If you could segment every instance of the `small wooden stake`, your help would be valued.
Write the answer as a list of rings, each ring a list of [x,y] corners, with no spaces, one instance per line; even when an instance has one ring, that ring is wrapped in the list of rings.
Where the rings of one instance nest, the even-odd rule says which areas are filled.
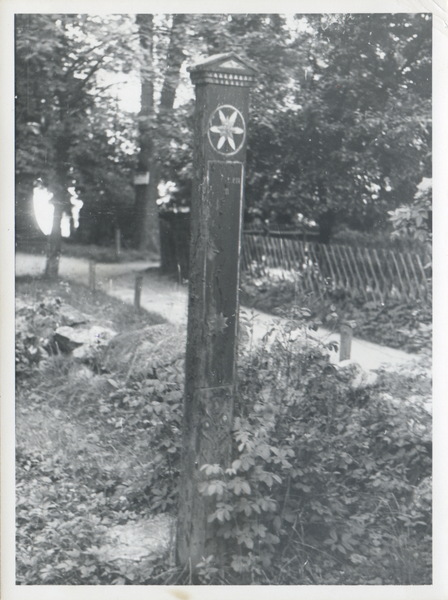
[[[96,264],[94,259],[90,259],[89,262],[89,287],[92,292],[96,292]]]
[[[143,278],[143,273],[142,275],[141,273],[136,275],[135,281],[135,285],[134,304],[135,308],[139,310],[140,308],[141,295]]]
[[[344,323],[341,325],[340,340],[340,349],[339,362],[350,359],[351,351],[351,345],[353,334],[353,330],[352,326],[348,323]]]
[[[121,252],[121,232],[120,228],[117,227],[115,230],[115,251],[117,259],[120,256]]]

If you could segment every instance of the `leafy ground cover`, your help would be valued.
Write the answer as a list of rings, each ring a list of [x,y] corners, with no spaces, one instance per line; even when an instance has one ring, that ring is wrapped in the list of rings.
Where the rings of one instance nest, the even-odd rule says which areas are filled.
[[[201,490],[215,502],[209,519],[223,543],[222,557],[205,556],[196,580],[173,563],[172,556],[126,563],[106,560],[100,551],[106,532],[116,525],[130,523],[158,513],[176,514],[181,442],[183,372],[182,341],[155,316],[79,286],[26,279],[17,282],[17,297],[23,319],[18,319],[16,420],[17,556],[17,583],[25,585],[52,584],[272,584],[430,584],[431,576],[431,418],[426,405],[431,394],[431,383],[426,362],[398,372],[383,371],[367,385],[356,366],[340,369],[329,364],[325,346],[301,342],[305,329],[316,326],[309,311],[297,308],[286,323],[277,323],[258,348],[251,345],[251,317],[243,316],[239,368],[239,391],[235,408],[233,465],[200,465],[205,478]],[[70,354],[54,353],[49,342],[63,306],[68,304],[119,333],[116,344],[100,350],[93,361],[81,362]],[[128,360],[127,351],[141,343],[146,350]]]
[[[332,324],[337,325],[338,320],[356,321],[355,335],[362,339],[411,352],[431,352],[432,342],[432,312],[431,301],[425,302],[419,299],[389,299],[384,303],[371,301],[367,303],[362,296],[351,298],[345,290],[328,290],[325,296],[301,295],[293,278],[254,277],[249,274],[243,274],[241,286],[241,299],[244,305],[268,312],[275,313],[278,307],[290,307],[297,303],[309,307],[315,318],[323,319],[332,314]]]

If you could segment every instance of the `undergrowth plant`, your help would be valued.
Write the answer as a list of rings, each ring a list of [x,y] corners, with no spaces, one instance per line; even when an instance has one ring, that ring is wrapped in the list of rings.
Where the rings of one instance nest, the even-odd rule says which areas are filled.
[[[259,345],[254,344],[251,315],[242,316],[231,465],[199,465],[206,478],[200,490],[214,501],[208,520],[215,524],[222,554],[204,557],[196,572],[201,584],[389,584],[430,584],[431,578],[431,418],[425,402],[432,392],[427,367],[410,371],[379,372],[377,382],[365,387],[353,384],[359,373],[357,366],[340,368],[330,363],[329,353],[336,349],[317,341],[311,333],[320,325],[308,308],[296,307],[274,323]],[[17,581],[21,584],[191,584],[191,575],[164,557],[132,564],[107,561],[100,551],[106,532],[115,525],[139,520],[159,512],[176,514],[180,466],[184,364],[175,352],[162,360],[156,344],[139,370],[109,371],[106,362],[97,364],[94,370],[65,354],[50,355],[25,377],[18,378],[17,403]],[[32,327],[33,311],[24,316]]]
[[[296,274],[285,274],[281,278],[265,275],[253,275],[246,273],[242,275],[242,301],[245,305],[273,313],[280,307],[287,307],[290,311],[298,302],[310,308],[315,319],[323,319],[332,312],[336,313],[339,320],[356,321],[356,336],[372,342],[415,353],[430,353],[432,344],[432,300],[430,292],[427,300],[409,298],[405,300],[397,298],[390,298],[383,302],[377,301],[366,301],[362,294],[350,295],[345,288],[328,288],[325,293],[318,296],[312,293],[305,294],[300,291],[300,276]],[[340,323],[336,320],[331,324],[337,327]]]
[[[356,367],[340,369],[330,364],[327,349],[303,335],[307,328],[315,327],[306,309],[296,309],[293,319],[284,324],[279,322],[274,331],[268,333],[261,348],[241,356],[239,393],[234,426],[234,454],[231,466],[201,465],[209,479],[202,485],[201,492],[216,499],[215,510],[208,519],[219,523],[218,534],[227,540],[227,564],[246,583],[321,583],[330,584],[363,582],[396,584],[429,583],[431,512],[429,504],[416,505],[414,492],[419,482],[431,474],[431,417],[419,403],[406,404],[383,393],[384,378],[370,389],[353,387]],[[201,567],[205,577],[210,577],[208,557]]]

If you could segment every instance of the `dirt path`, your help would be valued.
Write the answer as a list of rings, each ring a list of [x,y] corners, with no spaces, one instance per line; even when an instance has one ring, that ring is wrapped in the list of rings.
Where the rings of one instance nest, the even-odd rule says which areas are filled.
[[[135,275],[140,272],[143,276],[141,299],[141,306],[149,311],[158,313],[171,322],[181,325],[187,325],[187,296],[188,288],[158,274],[156,270],[159,263],[139,261],[140,262],[110,264],[98,263],[96,267],[96,282],[99,289],[128,303],[134,303]],[[416,357],[402,351],[353,338],[350,357],[365,370],[377,369],[382,364],[393,366],[412,361]],[[87,285],[89,280],[89,265],[87,260],[62,256],[60,264],[60,277]],[[16,252],[16,275],[38,275],[44,273],[45,257]],[[275,317],[253,309],[254,318],[254,338],[259,341],[273,322]],[[339,341],[339,334],[321,328],[315,335],[325,341]],[[337,353],[332,353],[331,362],[338,363]],[[252,309],[245,309],[250,313]]]

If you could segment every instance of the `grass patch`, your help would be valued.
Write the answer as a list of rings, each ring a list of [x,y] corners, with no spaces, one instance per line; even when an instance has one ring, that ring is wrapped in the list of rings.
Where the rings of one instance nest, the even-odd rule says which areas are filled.
[[[109,327],[119,333],[142,328],[147,326],[165,323],[166,321],[163,317],[156,313],[149,312],[143,308],[137,309],[132,305],[127,304],[118,299],[98,290],[94,292],[85,286],[71,282],[61,280],[57,282],[52,282],[43,278],[37,278],[29,276],[16,278],[16,295],[27,302],[34,303],[39,302],[48,297],[57,298],[86,314],[93,323]]]
[[[62,255],[78,258],[93,259],[98,262],[103,263],[118,263],[140,261],[147,261],[149,260],[158,261],[159,257],[155,254],[147,251],[142,251],[130,248],[122,248],[118,256],[114,246],[104,246],[76,244],[68,242],[63,242],[62,251]]]
[[[156,254],[149,252],[144,252],[137,249],[129,248],[122,248],[118,256],[114,246],[101,246],[90,244],[78,244],[62,240],[62,256],[74,257],[75,258],[93,259],[97,262],[102,263],[118,263],[142,261],[157,261],[161,258]],[[17,238],[16,243],[16,250],[27,253],[38,255],[45,255],[47,250],[47,239],[44,237],[39,237],[35,239],[23,239]]]
[[[309,308],[315,317],[324,321],[326,327],[339,327],[342,320],[355,321],[357,325],[354,334],[357,338],[409,352],[430,354],[432,346],[432,311],[431,300],[425,302],[419,299],[387,299],[384,303],[377,301],[366,302],[362,296],[351,298],[344,289],[329,290],[322,296],[301,293],[296,279],[292,276],[283,279],[266,276],[256,277],[244,272],[241,281],[241,302],[246,306],[254,308],[273,314],[281,307],[289,310],[296,304]],[[325,321],[332,312],[334,317],[331,322]]]
[[[119,392],[125,384],[120,376],[105,369],[100,358],[95,364],[83,363],[68,354],[59,353],[47,356],[42,348],[42,340],[58,320],[59,307],[68,303],[89,318],[89,325],[104,325],[122,334],[165,322],[159,315],[135,308],[100,292],[93,293],[83,286],[26,277],[16,280],[16,293],[20,308],[28,305],[26,322],[30,328],[25,328],[22,310],[18,338],[17,354],[32,357],[40,354],[40,360],[21,362],[28,367],[18,372],[16,399],[17,582],[22,585],[53,584],[73,585],[135,582],[142,583],[166,569],[163,559],[153,562],[136,575],[132,564],[117,564],[98,557],[98,551],[110,527],[146,517],[156,511],[147,492],[148,484],[157,466],[157,453],[150,441],[148,416],[140,411],[150,401],[157,403],[152,392],[144,391],[135,380],[127,381],[129,388],[127,395]],[[129,395],[134,395],[134,406],[129,405]]]

